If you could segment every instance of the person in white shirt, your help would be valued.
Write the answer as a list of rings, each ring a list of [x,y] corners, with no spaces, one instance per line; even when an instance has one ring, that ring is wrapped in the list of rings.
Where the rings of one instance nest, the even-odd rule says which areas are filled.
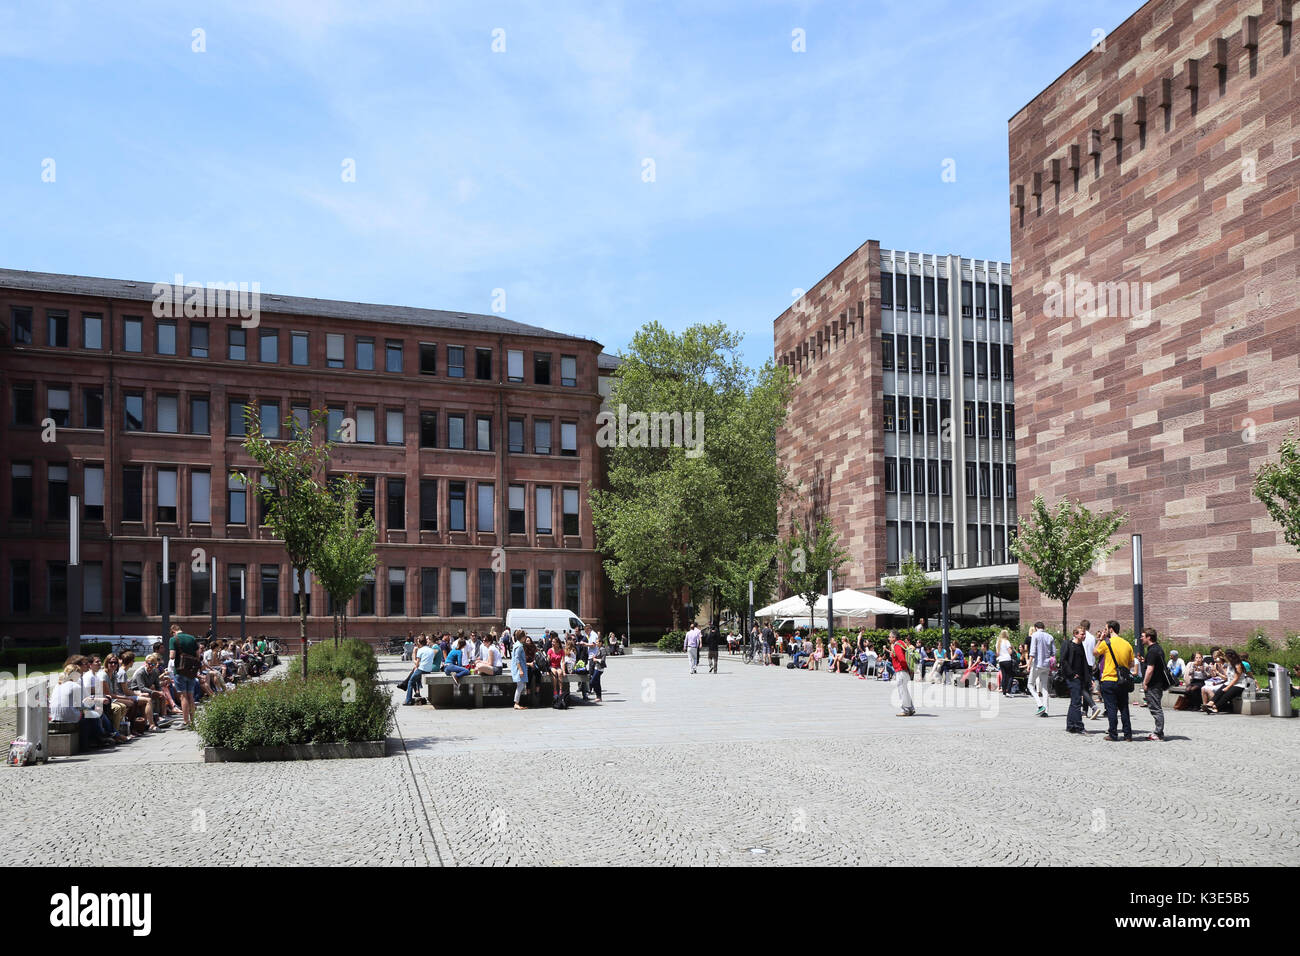
[[[1050,680],[1050,660],[1054,655],[1054,641],[1042,622],[1035,622],[1033,632],[1030,636],[1030,663],[1028,688],[1037,705],[1037,716],[1047,717]]]
[[[1088,676],[1083,682],[1083,704],[1087,711],[1089,719],[1101,719],[1101,708],[1096,703],[1092,692],[1096,661],[1095,655],[1096,637],[1091,631],[1089,619],[1084,619],[1079,623],[1085,632],[1083,647],[1089,670]]]
[[[690,664],[690,674],[696,674],[698,665],[699,653],[702,637],[702,632],[698,626],[692,624],[692,628],[687,632],[684,642]]]
[[[1009,631],[1003,628],[999,634],[997,642],[997,660],[1001,677],[1000,681],[1002,696],[1010,697],[1010,687],[1014,669]]]

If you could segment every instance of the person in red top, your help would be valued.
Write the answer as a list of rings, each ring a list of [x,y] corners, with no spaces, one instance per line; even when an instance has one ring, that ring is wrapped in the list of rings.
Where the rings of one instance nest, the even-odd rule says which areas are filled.
[[[896,630],[890,630],[891,648],[891,662],[895,672],[901,711],[897,716],[903,717],[915,715],[915,710],[910,692],[909,684],[912,675],[908,662],[906,645],[900,638]]]
[[[564,651],[560,643],[559,637],[553,634],[551,640],[551,646],[547,651],[547,661],[549,665],[553,686],[554,699],[557,704],[562,701],[567,688],[564,679]]]

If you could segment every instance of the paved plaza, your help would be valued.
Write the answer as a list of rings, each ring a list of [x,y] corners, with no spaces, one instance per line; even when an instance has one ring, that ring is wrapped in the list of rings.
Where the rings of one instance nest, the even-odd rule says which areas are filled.
[[[506,705],[475,710],[402,707],[385,759],[251,764],[204,764],[193,733],[175,730],[104,753],[0,772],[0,864],[259,864],[486,865],[519,864],[1128,864],[1172,866],[1300,864],[1300,720],[1167,712],[1168,742],[1113,743],[1064,733],[1064,701],[1053,699],[1051,718],[1035,718],[1032,701],[979,694],[918,701],[917,717],[897,719],[889,685],[845,676],[748,666],[724,653],[719,675],[690,674],[684,657],[645,654],[611,659],[604,703],[516,713]],[[398,680],[408,665],[385,657],[384,676]],[[128,837],[100,844],[86,835],[111,829]],[[1152,729],[1146,711],[1133,709],[1135,732]]]

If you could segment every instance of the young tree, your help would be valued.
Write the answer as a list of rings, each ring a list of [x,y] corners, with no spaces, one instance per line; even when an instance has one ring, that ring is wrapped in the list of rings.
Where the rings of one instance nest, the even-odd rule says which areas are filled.
[[[775,589],[778,568],[777,557],[779,544],[774,538],[754,537],[740,545],[733,556],[722,558],[715,583],[719,607],[725,607],[743,619],[749,612],[749,581],[754,583],[754,603],[756,608],[764,606]]]
[[[1050,512],[1041,495],[1034,497],[1029,514],[1019,517],[1018,532],[1010,544],[1011,553],[1028,569],[1030,584],[1045,597],[1062,603],[1062,639],[1069,639],[1068,604],[1084,575],[1103,559],[1121,547],[1109,539],[1129,520],[1126,513],[1114,512],[1095,514],[1086,507],[1063,499]]]
[[[681,616],[683,587],[691,589],[694,603],[727,576],[724,563],[735,559],[752,536],[776,533],[777,504],[786,487],[783,469],[775,452],[775,431],[784,419],[791,385],[788,373],[770,361],[756,371],[745,366],[739,355],[741,336],[720,323],[696,325],[674,334],[654,321],[637,331],[614,377],[608,407],[619,411],[598,422],[597,442],[607,455],[607,487],[588,491],[598,547],[606,556],[605,567],[617,592],[640,586],[670,593],[674,626]],[[692,425],[690,445],[663,442],[665,420]]]
[[[916,560],[914,554],[909,554],[901,566],[899,576],[888,579],[891,600],[906,607],[915,614],[925,602],[931,582]]]
[[[785,585],[795,594],[799,595],[809,607],[810,631],[815,611],[815,605],[826,584],[828,571],[837,571],[850,557],[839,545],[839,537],[828,518],[821,518],[814,528],[797,528],[781,545],[781,562]]]
[[[323,482],[333,444],[325,437],[326,413],[320,410],[313,412],[310,427],[301,430],[291,415],[281,424],[282,430],[291,437],[286,441],[268,439],[263,432],[257,407],[248,404],[244,409],[246,436],[242,445],[260,470],[260,481],[238,470],[232,471],[232,477],[251,489],[262,505],[265,522],[273,536],[282,540],[297,580],[300,594],[305,594],[305,571],[322,544],[334,504]],[[307,671],[306,646],[306,603],[304,599],[300,604],[299,629],[303,649],[302,670],[305,679]]]
[[[1255,477],[1252,491],[1254,496],[1263,503],[1271,517],[1281,526],[1284,539],[1295,548],[1300,549],[1300,448],[1296,444],[1294,427],[1282,441],[1278,461],[1264,464]]]
[[[376,552],[377,528],[372,510],[358,515],[359,481],[354,475],[340,475],[333,478],[334,508],[328,521],[324,539],[313,560],[311,568],[322,588],[331,598],[334,610],[333,633],[336,647],[339,641],[341,627],[345,635],[347,603],[376,567]]]

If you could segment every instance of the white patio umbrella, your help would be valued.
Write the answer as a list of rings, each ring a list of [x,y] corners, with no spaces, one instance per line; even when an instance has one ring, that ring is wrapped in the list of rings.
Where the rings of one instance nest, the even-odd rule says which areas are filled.
[[[808,604],[800,597],[796,595],[754,611],[754,616],[758,618],[793,617],[808,613]]]
[[[910,613],[907,608],[874,595],[850,589],[842,589],[832,593],[833,611],[836,617],[854,618],[881,615],[906,615]],[[815,613],[824,616],[827,609],[827,598],[823,594],[818,600],[815,607]]]

